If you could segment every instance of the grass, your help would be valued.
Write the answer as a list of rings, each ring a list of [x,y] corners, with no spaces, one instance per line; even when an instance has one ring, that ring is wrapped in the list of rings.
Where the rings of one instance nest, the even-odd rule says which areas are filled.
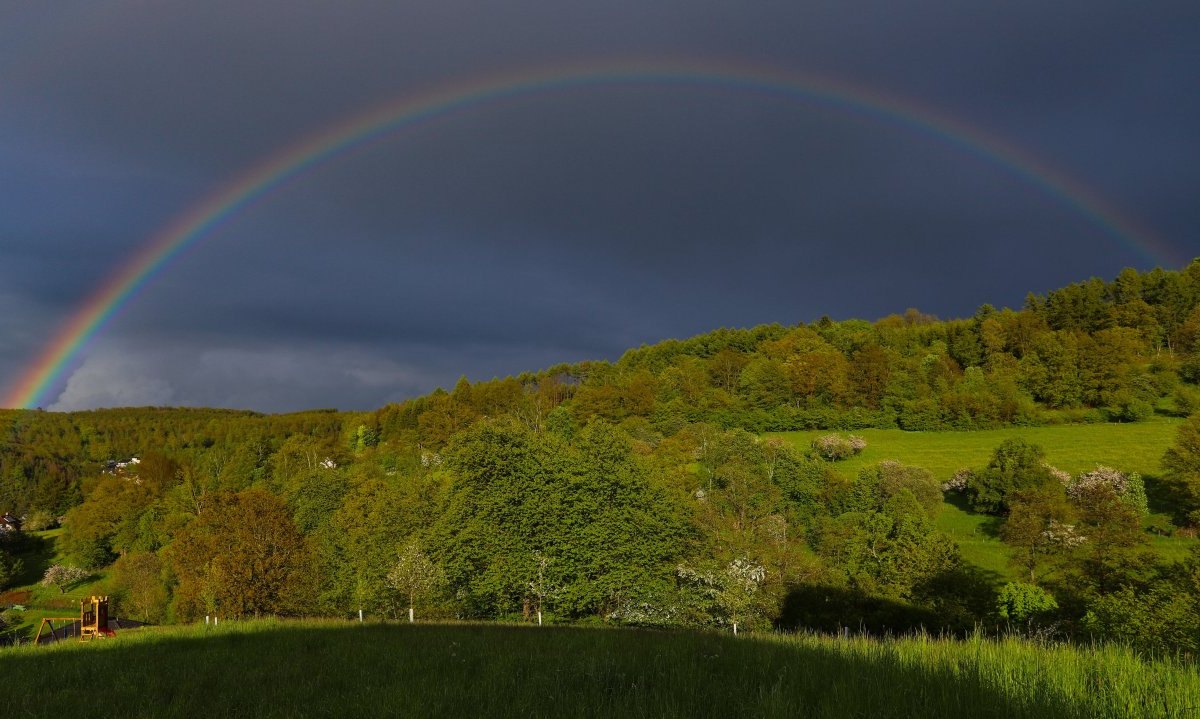
[[[901,430],[870,429],[853,432],[867,440],[867,448],[859,455],[837,463],[835,468],[851,478],[863,468],[888,459],[929,469],[940,482],[962,467],[980,468],[987,464],[994,449],[1005,439],[1019,437],[1044,447],[1048,463],[1075,475],[1102,465],[1142,474],[1151,488],[1161,474],[1161,459],[1166,449],[1173,443],[1180,420],[1158,417],[1150,421],[1128,424],[1091,424],[1020,427],[967,432],[908,432]],[[937,519],[938,527],[958,543],[964,560],[1007,580],[1017,579],[1008,561],[1008,551],[997,536],[998,523],[991,517],[971,512],[965,503],[948,499]],[[1197,540],[1183,537],[1154,536],[1150,546],[1166,560],[1183,559]],[[815,438],[829,431],[775,433],[801,449],[807,449]]]
[[[1161,471],[1160,462],[1164,452],[1174,441],[1179,419],[1157,418],[1151,421],[1128,424],[1093,424],[1020,427],[975,431],[908,432],[894,429],[869,429],[853,432],[867,440],[868,446],[860,455],[838,463],[838,469],[853,477],[861,468],[889,459],[929,469],[940,482],[962,467],[985,467],[995,448],[1005,439],[1019,437],[1044,447],[1048,463],[1073,474],[1089,470],[1100,464],[1157,478]],[[824,431],[777,433],[801,449],[807,449],[813,438],[830,432]]]
[[[1193,717],[1200,706],[1200,676],[1195,665],[1169,660],[1146,661],[1119,647],[1084,648],[1034,644],[1015,639],[954,641],[922,637],[901,639],[837,638],[810,635],[743,637],[705,633],[487,625],[357,625],[338,622],[259,622],[132,632],[98,643],[0,649],[0,676],[5,677],[5,716],[56,717],[220,716],[224,717],[459,716],[520,717],[1014,717]]]

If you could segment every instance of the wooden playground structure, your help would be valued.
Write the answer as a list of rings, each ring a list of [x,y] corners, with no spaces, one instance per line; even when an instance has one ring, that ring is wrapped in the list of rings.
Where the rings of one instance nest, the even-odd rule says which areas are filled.
[[[34,642],[35,646],[40,642],[44,630],[48,627],[53,641],[60,641],[75,635],[75,627],[78,622],[77,637],[82,642],[97,638],[113,637],[116,633],[109,627],[108,612],[108,597],[92,596],[80,600],[80,613],[78,617],[51,617],[43,618]],[[53,622],[68,622],[56,628]]]

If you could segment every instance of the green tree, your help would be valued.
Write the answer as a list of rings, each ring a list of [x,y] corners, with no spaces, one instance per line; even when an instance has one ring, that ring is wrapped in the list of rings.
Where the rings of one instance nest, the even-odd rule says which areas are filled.
[[[830,573],[851,588],[869,595],[898,599],[911,599],[922,584],[959,565],[958,547],[951,540],[935,528],[920,503],[910,490],[904,489],[884,502],[880,510],[852,511],[818,524],[816,548],[825,559]]]
[[[633,456],[628,439],[607,424],[593,423],[581,430],[575,443],[568,445],[553,434],[537,434],[517,422],[483,421],[460,436],[448,450],[448,464],[454,477],[447,509],[434,526],[431,545],[446,572],[451,587],[464,601],[469,613],[487,616],[511,612],[530,605],[528,582],[537,573],[533,558],[539,553],[554,557],[551,580],[560,586],[557,607],[571,616],[612,611],[622,600],[668,579],[672,560],[680,553],[685,530],[663,493],[649,485],[645,467]]]
[[[1178,427],[1174,444],[1164,454],[1162,461],[1166,479],[1176,487],[1187,505],[1181,508],[1183,514],[1200,509],[1200,415],[1193,415]]]
[[[181,531],[169,549],[171,567],[179,583],[176,592],[177,615],[187,620],[209,611],[228,617],[245,617],[266,614],[298,615],[304,612],[313,599],[308,549],[282,500],[261,489],[250,489],[236,494],[219,494],[194,521]]]
[[[1000,618],[1015,623],[1032,625],[1037,619],[1044,617],[1058,609],[1058,604],[1054,597],[1040,586],[1018,582],[1009,582],[1002,587],[997,597],[997,613]]]
[[[95,480],[83,503],[67,513],[63,522],[64,532],[61,542],[64,552],[73,562],[85,567],[95,568],[107,565],[118,555],[134,549],[137,541],[140,516],[155,499],[150,485],[126,476],[113,476],[105,475]]]
[[[1081,555],[1073,567],[1079,575],[1073,583],[1077,586],[1087,586],[1100,594],[1113,592],[1124,585],[1145,583],[1154,568],[1155,556],[1148,549],[1149,538],[1142,528],[1142,516],[1136,508],[1122,498],[1112,486],[1095,483],[1074,496],[1080,520],[1079,528],[1089,540],[1082,547]]]
[[[1005,439],[994,451],[987,468],[972,473],[967,489],[972,506],[978,511],[994,514],[1002,514],[1008,511],[1009,498],[1012,493],[1057,481],[1044,461],[1044,449],[1021,438]]]
[[[0,547],[0,590],[6,589],[20,574],[23,569],[23,561],[11,555],[2,547]]]
[[[160,623],[165,619],[170,596],[164,577],[164,566],[159,556],[152,552],[134,552],[121,557],[112,566],[112,586],[117,596],[117,603],[122,614],[143,622]]]
[[[1062,557],[1087,540],[1075,525],[1074,512],[1061,485],[1048,482],[1012,493],[1010,500],[1010,511],[1001,530],[1002,540],[1015,550],[1009,560],[1027,575],[1029,584],[1036,584],[1040,570],[1047,562]]]
[[[1114,592],[1093,597],[1081,622],[1082,627],[1093,637],[1131,645],[1143,651],[1166,654],[1182,652],[1193,655],[1200,650],[1200,601],[1195,593],[1181,592],[1178,586],[1168,581],[1160,581],[1141,591],[1135,586],[1126,586]]]

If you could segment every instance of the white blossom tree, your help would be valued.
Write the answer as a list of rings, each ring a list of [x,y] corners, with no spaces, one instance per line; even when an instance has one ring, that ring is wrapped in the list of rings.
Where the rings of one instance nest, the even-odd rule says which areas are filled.
[[[43,578],[40,582],[42,586],[55,586],[59,588],[61,593],[65,594],[67,587],[83,580],[89,576],[88,572],[80,568],[64,565],[53,565],[47,569]]]
[[[751,620],[761,614],[759,590],[766,578],[766,570],[762,565],[745,557],[732,560],[728,565],[719,568],[699,570],[680,564],[676,570],[677,577],[699,590],[712,604],[713,611],[719,622],[731,625],[733,633],[737,635],[739,626],[744,626]]]
[[[415,604],[418,599],[427,599],[443,587],[446,580],[442,571],[422,550],[418,542],[413,540],[400,550],[399,559],[387,576],[388,584],[408,599],[408,616],[410,623],[415,621]]]

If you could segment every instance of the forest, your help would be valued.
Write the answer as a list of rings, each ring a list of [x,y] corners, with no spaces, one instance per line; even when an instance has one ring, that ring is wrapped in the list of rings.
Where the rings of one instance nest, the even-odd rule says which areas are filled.
[[[1112,281],[1093,279],[1027,298],[1020,310],[981,306],[970,319],[940,320],[913,309],[875,321],[851,320],[732,329],[631,349],[615,362],[590,361],[453,387],[369,412],[311,411],[285,415],[198,408],[129,408],[77,412],[0,410],[0,511],[22,518],[22,531],[0,534],[0,592],[21,577],[20,558],[45,530],[62,527],[55,540],[76,576],[100,576],[122,615],[153,623],[267,616],[470,618],[686,627],[947,632],[1012,631],[1076,641],[1115,640],[1155,654],[1200,651],[1200,549],[1170,561],[1151,549],[1152,535],[1196,536],[1200,513],[1200,260],[1181,270],[1124,271]],[[1017,437],[998,443],[987,462],[944,476],[891,460],[847,473],[840,463],[864,449],[856,430],[876,428],[939,432],[1050,425],[1155,421],[1165,416],[1181,418],[1159,478],[1109,466],[1070,475],[1046,462],[1045,448]],[[1013,576],[1003,579],[968,562],[934,521],[948,501],[985,516],[1008,550]],[[818,429],[825,433],[805,446],[771,433]],[[0,616],[10,632],[21,624],[11,609]]]

